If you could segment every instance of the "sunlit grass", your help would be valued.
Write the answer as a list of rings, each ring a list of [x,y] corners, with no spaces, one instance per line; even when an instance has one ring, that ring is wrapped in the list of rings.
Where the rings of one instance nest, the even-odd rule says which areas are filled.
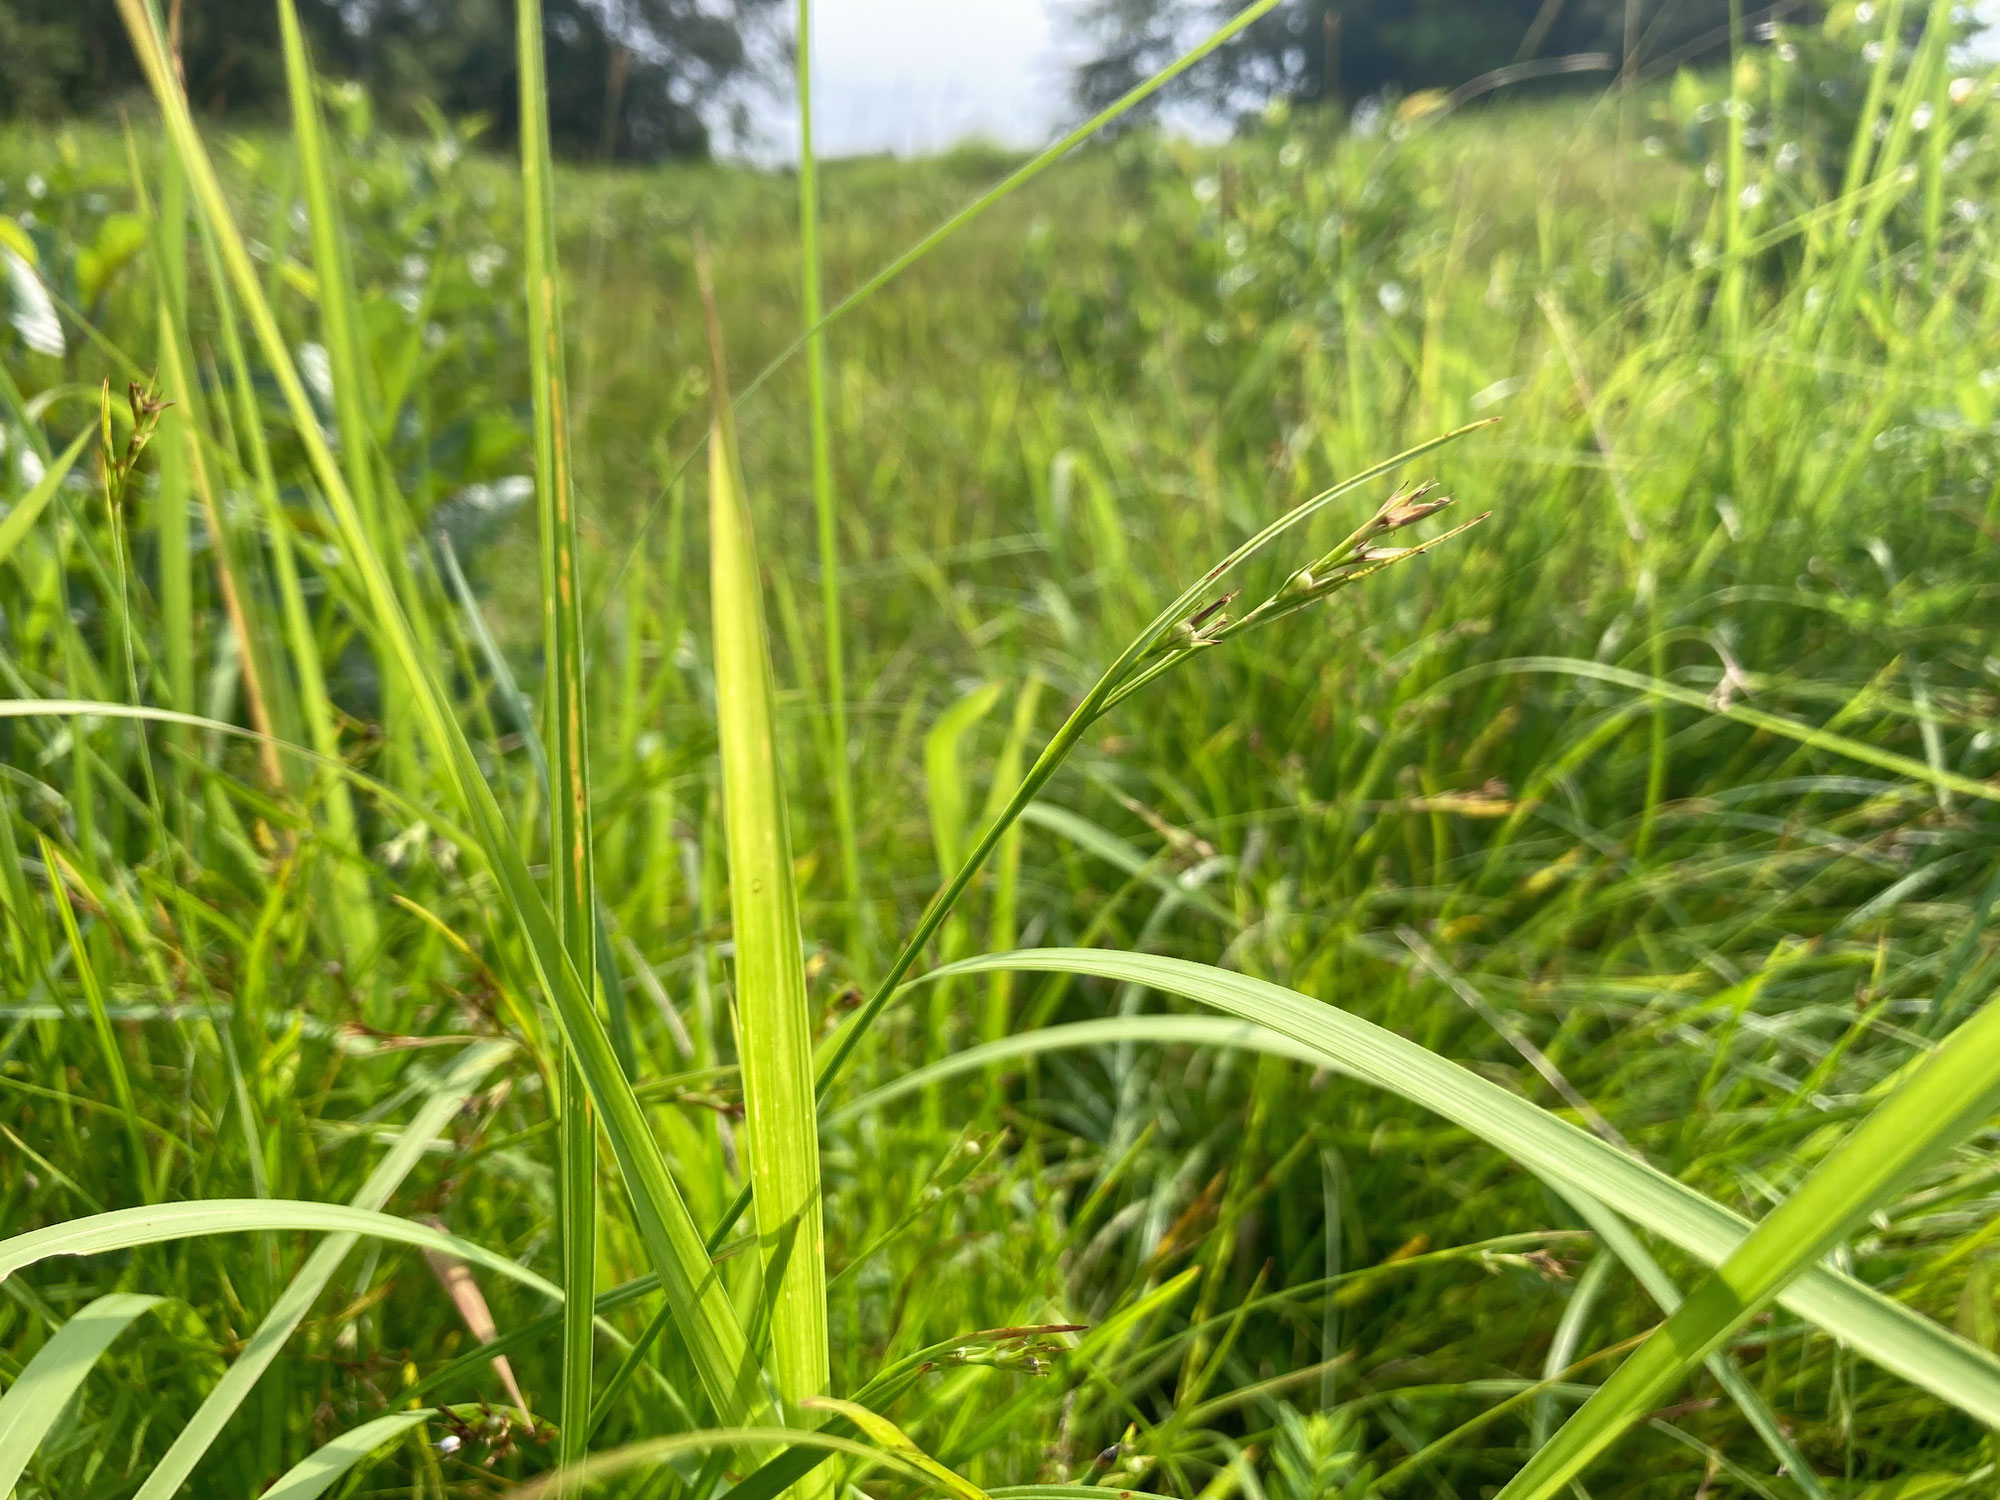
[[[1140,135],[1029,159],[816,164],[796,182],[713,166],[627,175],[554,165],[539,116],[537,7],[523,7],[520,162],[380,134],[291,40],[289,134],[198,131],[143,4],[125,0],[166,128],[0,141],[13,343],[0,343],[0,609],[4,609],[0,1256],[0,1477],[30,1494],[488,1493],[512,1478],[633,1495],[1134,1490],[1171,1495],[1594,1494],[1983,1494],[2000,1399],[1990,1164],[1997,587],[1986,562],[2000,524],[1989,80],[1954,79],[1941,25],[1884,65],[1849,39],[1855,120],[1770,51],[1629,102],[1651,139],[1583,100],[1386,121],[1376,135],[1279,117],[1223,150]]]

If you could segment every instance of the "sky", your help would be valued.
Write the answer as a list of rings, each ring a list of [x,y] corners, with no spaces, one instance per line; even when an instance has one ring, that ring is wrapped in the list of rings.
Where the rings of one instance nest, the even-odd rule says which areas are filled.
[[[917,155],[972,138],[1025,147],[1043,142],[1062,119],[1066,105],[1063,0],[814,0],[815,146],[826,157],[879,152]],[[791,101],[787,98],[768,101],[758,115],[757,156],[784,159],[796,153]]]

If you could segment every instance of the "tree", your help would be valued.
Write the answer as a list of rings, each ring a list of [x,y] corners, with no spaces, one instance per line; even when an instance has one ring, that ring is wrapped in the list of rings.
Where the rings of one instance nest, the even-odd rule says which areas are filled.
[[[706,153],[717,108],[737,107],[775,59],[781,42],[774,28],[783,0],[545,0],[546,44],[552,135],[558,151],[630,159]],[[364,83],[391,119],[408,119],[421,99],[452,113],[486,115],[503,141],[511,140],[517,111],[513,7],[505,0],[296,0],[319,69]],[[0,0],[0,114],[34,118],[93,111],[143,86],[113,0]],[[181,0],[177,13],[184,72],[191,101],[209,114],[276,112],[284,105],[283,73],[274,0]]]
[[[1637,62],[1727,35],[1728,0],[1289,0],[1186,75],[1180,97],[1232,115],[1280,97],[1303,103],[1333,96],[1354,99],[1390,86],[1408,90],[1457,86],[1513,63],[1599,53],[1607,69],[1623,67],[1629,51]],[[1072,18],[1094,50],[1071,77],[1078,105],[1097,110],[1141,81],[1240,8],[1240,0],[1084,0]]]

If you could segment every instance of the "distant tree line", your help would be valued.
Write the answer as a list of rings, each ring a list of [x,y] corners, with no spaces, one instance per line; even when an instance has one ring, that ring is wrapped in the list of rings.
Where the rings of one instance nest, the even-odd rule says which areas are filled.
[[[551,128],[558,151],[626,160],[705,153],[719,116],[742,106],[742,91],[767,71],[783,40],[774,28],[784,0],[545,0]],[[296,0],[319,70],[365,84],[392,119],[411,114],[420,99],[453,116],[484,115],[500,140],[511,140],[517,109],[512,0]],[[114,0],[0,0],[0,117],[43,118],[98,110],[144,86]],[[196,108],[212,113],[275,113],[282,108],[285,84],[274,0],[160,0],[160,10],[177,32],[188,92]]]
[[[1714,50],[1727,35],[1729,0],[1288,0],[1187,76],[1166,96],[1234,115],[1272,100],[1356,99],[1389,86],[1406,90],[1459,86],[1502,68],[1521,78],[1569,65],[1604,73],[1634,62]],[[774,75],[789,39],[786,0],[545,0],[552,133],[558,150],[574,156],[637,160],[707,153],[713,128],[744,107],[744,92]],[[412,116],[421,100],[449,114],[486,116],[497,142],[511,141],[516,111],[512,0],[296,0],[320,70],[364,83],[391,119]],[[113,0],[0,0],[0,117],[41,118],[100,110],[142,86]],[[161,0],[177,34],[190,98],[209,113],[277,113],[285,95],[274,0]],[[1118,97],[1230,16],[1244,0],[1052,0],[1088,48],[1071,81],[1078,104],[1093,110]],[[1806,0],[1783,0],[1779,10],[1804,11]],[[1768,7],[1744,0],[1753,22]],[[943,8],[986,0],[933,0]]]
[[[1234,115],[1281,97],[1296,102],[1362,98],[1390,86],[1406,92],[1432,88],[1456,88],[1495,74],[1494,82],[1531,79],[1565,71],[1615,72],[1650,60],[1720,51],[1728,39],[1730,0],[1288,0],[1188,74],[1170,97]],[[1244,0],[1080,0],[1072,18],[1089,43],[1088,59],[1072,75],[1078,104],[1093,111],[1113,101],[1240,9]],[[1752,22],[1771,15],[1767,1],[1746,0],[1742,7]],[[1777,9],[1795,16],[1808,6],[1793,0]]]

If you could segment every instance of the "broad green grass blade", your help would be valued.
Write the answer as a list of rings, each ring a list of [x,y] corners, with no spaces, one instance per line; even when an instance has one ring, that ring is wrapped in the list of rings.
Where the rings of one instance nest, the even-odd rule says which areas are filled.
[[[1559,1493],[1785,1287],[1817,1263],[1858,1223],[1989,1118],[2000,1101],[2000,1004],[1988,1003],[1906,1074],[1898,1087],[1756,1227],[1501,1491],[1502,1500],[1544,1500]]]
[[[801,314],[804,325],[809,429],[825,657],[827,760],[853,955],[861,955],[866,938],[849,747],[838,532],[838,506],[834,486],[826,389],[826,359],[819,243],[819,198],[817,164],[813,141],[811,0],[796,0],[795,67],[800,146],[798,176],[801,255]]]
[[[0,565],[4,563],[32,528],[95,433],[86,428],[45,471],[40,479],[0,519]]]
[[[1382,1027],[1270,982],[1184,960],[1099,950],[1049,949],[969,959],[940,972],[986,972],[1006,965],[1025,971],[1077,974],[1152,987],[1270,1028],[1320,1052],[1322,1064],[1386,1089],[1459,1124],[1558,1187],[1575,1186],[1626,1218],[1711,1265],[1720,1265],[1744,1243],[1752,1228],[1744,1219],[1675,1180],[1481,1077]],[[1778,1296],[1784,1305],[1885,1368],[1992,1426],[2000,1427],[2000,1359],[1846,1276],[1809,1262]]]
[[[550,855],[556,932],[586,1000],[596,1006],[595,894],[581,608],[555,231],[541,4],[523,0],[516,7],[527,300],[544,629],[546,747],[549,758]],[[572,1464],[583,1456],[590,1414],[596,1242],[595,1121],[580,1071],[566,1048],[562,1073],[558,1184],[562,1228],[566,1319],[563,1341],[559,1463]]]
[[[435,1409],[392,1413],[372,1420],[334,1438],[297,1463],[262,1493],[260,1500],[314,1500],[363,1464],[375,1452],[437,1417]]]
[[[180,1489],[299,1325],[359,1239],[352,1232],[329,1235],[313,1251],[186,1426],[180,1432],[135,1496],[135,1500],[166,1500]],[[480,1082],[513,1048],[508,1043],[474,1045],[449,1069],[438,1092],[419,1110],[352,1200],[352,1207],[379,1211]]]
[[[754,531],[730,414],[720,329],[703,267],[716,400],[710,446],[710,558],[716,694],[735,960],[738,1051],[743,1080],[749,1172],[770,1312],[772,1363],[780,1392],[790,1407],[827,1393],[829,1371],[820,1170],[812,1064],[812,1037],[775,707],[775,693]],[[825,1480],[815,1480],[806,1490],[824,1491]]]
[[[138,1317],[163,1303],[165,1298],[131,1293],[113,1293],[97,1298],[71,1317],[42,1347],[0,1398],[0,1495],[11,1495],[26,1465],[105,1350]]]
[[[50,1257],[97,1254],[210,1235],[264,1231],[299,1231],[349,1234],[446,1252],[558,1300],[562,1289],[517,1262],[466,1239],[382,1212],[343,1205],[272,1199],[216,1199],[110,1211],[57,1224],[0,1241],[0,1280]]]
[[[373,616],[372,627],[410,691],[414,720],[436,762],[435,770],[477,834],[474,846],[494,873],[507,914],[520,930],[538,978],[552,1001],[627,1182],[638,1227],[673,1306],[694,1366],[719,1411],[729,1418],[757,1403],[744,1335],[640,1104],[618,1063],[608,1035],[563,948],[554,923],[438,679],[418,642],[384,562],[324,437],[215,173],[142,0],[119,0],[120,8],[175,147],[217,238],[223,261],[285,400]]]

